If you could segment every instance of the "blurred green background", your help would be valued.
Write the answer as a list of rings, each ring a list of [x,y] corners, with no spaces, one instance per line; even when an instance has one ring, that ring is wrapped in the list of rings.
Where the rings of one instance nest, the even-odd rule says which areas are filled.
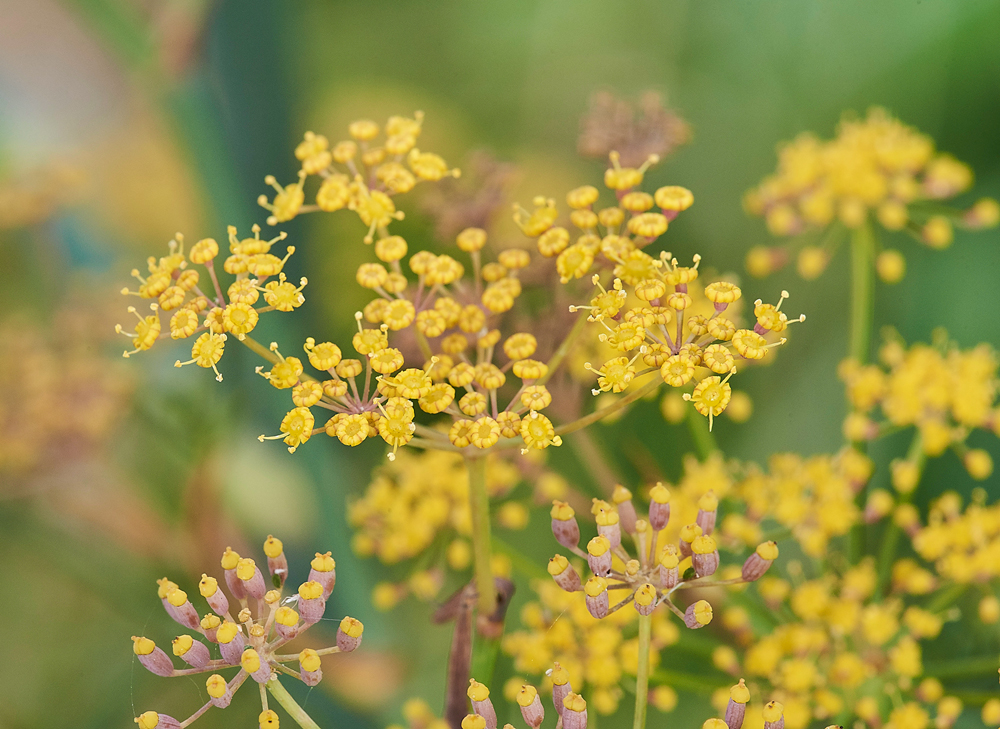
[[[775,167],[775,144],[807,129],[830,137],[842,112],[881,104],[976,170],[976,187],[961,203],[1000,193],[1000,5],[994,1],[834,0],[507,0],[503,3],[233,0],[8,0],[0,3],[0,169],[9,180],[41,165],[69,165],[82,173],[81,187],[41,220],[0,230],[2,317],[18,316],[60,340],[55,314],[76,291],[70,307],[107,311],[101,331],[125,320],[125,302],[115,293],[148,255],[161,255],[172,234],[223,239],[226,224],[263,224],[266,213],[254,204],[266,174],[294,180],[293,147],[308,128],[337,140],[351,119],[427,112],[421,144],[461,166],[472,149],[486,149],[518,165],[518,200],[541,194],[561,199],[568,188],[597,181],[604,166],[575,155],[579,119],[592,92],[604,88],[630,100],[653,88],[693,126],[694,141],[649,173],[649,187],[676,183],[693,189],[697,204],[672,226],[664,243],[683,260],[698,252],[718,271],[740,271],[748,247],[768,241],[764,225],[741,211],[740,195]],[[132,714],[153,707],[183,719],[201,703],[202,682],[153,678],[132,659],[128,636],[143,633],[164,644],[175,632],[155,597],[155,578],[167,574],[191,590],[200,572],[214,570],[223,546],[259,545],[269,532],[284,538],[296,574],[304,574],[311,552],[333,550],[340,577],[328,615],[354,614],[366,623],[364,648],[329,671],[323,688],[296,692],[322,726],[380,726],[398,720],[401,701],[416,693],[440,709],[449,627],[427,627],[428,607],[409,603],[389,617],[371,610],[371,585],[391,572],[350,555],[344,500],[360,492],[384,451],[373,443],[349,451],[323,438],[290,455],[280,445],[259,446],[256,434],[276,431],[286,399],[258,380],[250,354],[233,348],[221,364],[227,380],[171,367],[183,347],[167,345],[131,360],[114,374],[128,380],[133,393],[110,437],[81,453],[61,454],[15,476],[0,471],[0,546],[7,566],[0,618],[8,626],[0,660],[0,727],[130,726]],[[810,317],[772,367],[740,375],[756,406],[749,424],[717,423],[717,437],[728,455],[761,461],[775,451],[830,452],[840,447],[843,392],[834,372],[847,347],[848,260],[843,251],[820,280],[804,284],[790,268],[766,281],[743,281],[747,296],[772,300],[783,287],[793,293],[787,309]],[[877,288],[876,327],[892,324],[908,341],[925,340],[941,325],[963,346],[1000,340],[1000,232],[958,233],[952,249],[936,252],[900,236],[909,271],[901,284]],[[352,284],[354,266],[365,257],[358,220],[346,215],[301,217],[285,227],[298,249],[289,276],[308,275],[307,303],[296,316],[264,321],[260,340],[301,341],[306,334],[344,342],[363,297]],[[650,402],[613,427],[597,426],[592,437],[626,451],[640,442],[673,478],[690,443],[684,426],[665,425]],[[242,693],[227,712],[208,712],[199,727],[253,725],[260,706]],[[953,455],[932,462],[927,483],[967,490],[969,481]],[[412,245],[432,239],[430,222],[409,206],[403,232]],[[551,544],[539,519],[532,556],[549,557]],[[94,336],[88,351],[118,353],[122,342]],[[554,458],[566,471],[587,478],[569,451]],[[1000,457],[994,438],[973,436],[971,443]],[[877,455],[883,461],[906,445],[889,441]],[[81,407],[67,396],[55,408]],[[510,666],[501,661],[499,687]],[[985,487],[997,495],[996,475]]]

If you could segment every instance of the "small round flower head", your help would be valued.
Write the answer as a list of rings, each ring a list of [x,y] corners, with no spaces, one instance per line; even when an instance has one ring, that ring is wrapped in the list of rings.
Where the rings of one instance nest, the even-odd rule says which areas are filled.
[[[699,600],[689,606],[685,612],[684,621],[687,626],[692,629],[696,629],[701,628],[710,623],[713,617],[713,611],[711,606],[706,600]]]

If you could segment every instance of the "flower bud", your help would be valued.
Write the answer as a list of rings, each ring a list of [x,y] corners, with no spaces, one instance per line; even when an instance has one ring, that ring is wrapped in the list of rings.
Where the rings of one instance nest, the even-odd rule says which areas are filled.
[[[318,653],[312,649],[305,649],[300,652],[298,659],[300,666],[300,675],[302,676],[303,682],[310,686],[314,686],[318,685],[322,678],[322,672],[321,659]]]
[[[679,557],[673,545],[669,545],[660,561],[659,570],[660,581],[663,588],[667,590],[672,589],[679,583]]]
[[[281,606],[275,611],[274,624],[275,629],[279,636],[286,640],[290,640],[296,636],[299,631],[299,614],[293,609],[287,606]]]
[[[337,645],[341,652],[352,652],[361,644],[364,625],[357,619],[348,616],[343,619],[338,627],[337,638]]]
[[[685,624],[691,629],[698,629],[703,627],[711,622],[713,615],[713,611],[711,606],[706,600],[699,600],[688,607],[685,612],[684,619]]]
[[[617,511],[610,509],[601,509],[595,516],[597,526],[598,534],[607,538],[610,544],[611,550],[615,549],[621,545],[621,533],[620,520]]]
[[[518,704],[524,721],[533,729],[538,729],[544,718],[544,710],[536,689],[533,686],[525,684],[521,689],[516,698]]]
[[[725,721],[715,718],[711,718],[703,722],[702,729],[727,729],[727,725]]]
[[[683,558],[692,557],[692,549],[691,545],[695,538],[702,535],[702,528],[696,524],[688,524],[681,528],[679,542],[680,552]]]
[[[478,682],[474,679],[470,679],[470,683],[467,693],[472,705],[473,712],[484,719],[486,729],[497,729],[498,722],[496,713],[493,705],[489,697],[490,691],[485,685]]]
[[[607,590],[607,582],[603,577],[595,576],[590,578],[584,586],[584,590],[586,594],[586,605],[589,611],[594,617],[599,619],[603,618],[608,614],[609,606],[609,598]]]
[[[279,718],[276,712],[272,710],[265,710],[258,716],[259,729],[279,729]]]
[[[692,565],[694,569],[696,577],[700,578],[709,576],[715,573],[719,565],[719,554],[715,540],[710,536],[702,535],[695,538],[691,544],[692,552]]]
[[[201,628],[204,632],[206,639],[213,643],[217,643],[217,631],[222,622],[220,618],[213,614],[209,613],[201,620],[200,624]]]
[[[214,612],[223,615],[227,613],[229,609],[229,604],[228,599],[218,586],[218,582],[215,578],[203,573],[201,581],[199,583],[199,592],[205,599]]]
[[[319,621],[322,617],[325,610],[325,599],[323,596],[323,589],[319,582],[312,581],[301,584],[298,591],[299,600],[298,604],[300,617],[306,625],[312,625]]]
[[[133,719],[140,729],[180,729],[180,722],[168,715],[162,714],[152,711],[148,711]]]
[[[634,595],[634,604],[635,608],[640,615],[647,616],[651,614],[657,606],[657,595],[655,587],[649,583],[645,583],[638,588]]]
[[[216,635],[222,657],[225,661],[231,665],[235,665],[239,664],[244,648],[246,644],[245,639],[237,624],[229,621],[224,621],[217,630]]]
[[[771,541],[759,544],[755,551],[745,562],[742,569],[742,579],[749,582],[758,580],[766,573],[771,565],[778,555],[778,549],[775,542]]]
[[[461,721],[461,729],[486,729],[486,722],[485,718],[477,714],[469,714]]]
[[[270,666],[266,663],[261,661],[258,652],[252,648],[248,648],[242,653],[240,661],[241,668],[257,682],[263,684],[270,680],[272,671]]]
[[[175,586],[174,588],[169,590],[163,600],[164,606],[171,617],[182,626],[193,629],[197,629],[199,622],[199,618],[196,610],[189,600],[185,591],[181,590]]]
[[[173,662],[164,651],[155,645],[153,641],[144,637],[132,636],[134,653],[145,668],[154,674],[165,677],[172,675],[174,670]]]
[[[746,706],[750,698],[749,689],[746,687],[744,679],[741,678],[738,684],[730,689],[730,697],[725,716],[725,723],[729,729],[741,729],[744,721]]]
[[[182,635],[176,637],[172,644],[172,650],[174,655],[179,657],[186,663],[194,668],[202,668],[206,666],[211,659],[210,653],[207,647],[199,641],[195,641],[190,635]]]
[[[272,578],[272,584],[279,589],[283,585],[288,573],[288,568],[287,559],[283,551],[283,543],[272,535],[269,535],[263,546],[263,550],[267,558],[269,573]]]
[[[222,676],[218,674],[213,674],[206,680],[206,687],[211,703],[218,708],[226,708],[230,704],[233,693],[232,689]]]
[[[558,543],[569,549],[573,549],[578,546],[580,538],[579,526],[575,518],[575,512],[570,505],[564,502],[554,501],[550,513],[552,531]]]
[[[784,729],[783,704],[776,701],[770,701],[764,707],[762,711],[762,717],[764,721],[764,729]]]
[[[315,557],[311,562],[311,568],[308,579],[317,582],[322,585],[324,598],[328,598],[334,589],[336,579],[335,562],[332,557],[330,551],[324,554],[316,553]]]
[[[570,693],[563,699],[563,711],[562,716],[564,729],[586,729],[587,723],[587,714],[586,701],[578,694],[574,693]]]
[[[568,671],[555,661],[554,667],[547,672],[552,682],[553,702],[554,707],[557,713],[561,716],[563,711],[563,701],[567,695],[572,692]]]
[[[227,546],[225,551],[221,560],[221,567],[223,568],[227,585],[231,593],[237,600],[241,600],[245,598],[247,594],[243,582],[236,576],[236,568],[240,560],[240,555]]]
[[[610,541],[604,535],[599,535],[589,541],[587,547],[589,567],[594,574],[600,576],[605,576],[609,574],[612,568],[612,558]]]
[[[615,486],[612,496],[612,500],[616,506],[620,521],[621,527],[626,533],[635,534],[636,530],[635,526],[637,519],[637,514],[632,499],[632,492],[620,484]]]
[[[250,595],[259,600],[263,598],[267,590],[267,586],[260,570],[256,565],[254,560],[249,558],[244,558],[239,560],[236,569],[237,578],[243,583],[246,592]]]
[[[714,530],[716,524],[718,504],[718,500],[713,491],[710,491],[702,496],[698,503],[699,509],[696,519],[696,523],[700,526],[704,535],[710,535]]]
[[[579,591],[583,589],[580,576],[566,558],[562,555],[556,554],[549,562],[547,568],[549,573],[557,584],[564,590],[568,592],[572,592]]]
[[[658,532],[666,527],[669,521],[670,513],[670,503],[669,505],[670,494],[667,488],[658,482],[650,491],[649,522],[654,532]]]

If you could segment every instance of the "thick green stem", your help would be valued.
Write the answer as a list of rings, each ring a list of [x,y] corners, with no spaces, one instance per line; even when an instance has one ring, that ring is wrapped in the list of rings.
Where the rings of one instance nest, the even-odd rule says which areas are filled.
[[[496,607],[495,590],[491,568],[491,538],[489,500],[486,487],[486,457],[465,458],[469,478],[470,500],[472,519],[475,580],[478,593],[478,606],[480,615],[487,616],[492,614]]]
[[[645,729],[648,698],[649,668],[652,615],[645,616],[639,615],[638,652],[638,658],[635,705],[633,729]]]
[[[266,683],[266,687],[271,694],[297,724],[304,729],[319,729],[318,725],[293,698],[287,691],[277,678],[273,678]]]
[[[862,364],[867,363],[870,351],[874,309],[874,254],[875,244],[873,230],[867,219],[864,224],[852,232],[851,246],[852,256],[852,284],[850,345],[849,356]]]

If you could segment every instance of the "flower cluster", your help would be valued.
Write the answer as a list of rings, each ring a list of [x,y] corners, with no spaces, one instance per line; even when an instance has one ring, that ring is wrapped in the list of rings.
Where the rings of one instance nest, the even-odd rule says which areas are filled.
[[[959,584],[986,584],[1000,575],[1000,501],[986,506],[986,491],[977,488],[971,501],[963,510],[961,497],[953,491],[946,492],[932,504],[926,523],[920,523],[911,509],[905,509],[897,519],[911,536],[913,549],[922,559],[934,566],[934,571],[944,580]],[[1000,617],[1000,608],[995,597],[988,596],[980,606],[980,617],[984,623],[995,623]]]
[[[604,183],[616,196],[616,205],[595,210],[601,194],[595,186],[583,186],[567,193],[571,224],[580,232],[573,243],[566,227],[554,225],[560,215],[554,201],[538,198],[533,212],[518,208],[514,219],[526,235],[536,239],[541,255],[554,258],[563,284],[585,276],[594,268],[610,271],[603,284],[601,272],[590,276],[596,291],[587,305],[573,306],[570,311],[588,311],[588,321],[597,322],[606,330],[600,336],[616,353],[599,368],[586,365],[598,378],[596,392],[623,393],[637,377],[658,371],[663,381],[675,388],[698,382],[685,397],[710,423],[728,406],[733,392],[728,382],[740,363],[763,359],[769,349],[787,340],[767,337],[784,333],[792,321],[804,321],[804,315],[790,320],[780,307],[789,294],[782,292],[777,304],[754,303],[754,328],[741,328],[725,315],[730,306],[742,298],[742,290],[732,282],[719,280],[703,288],[706,305],[696,310],[689,286],[699,278],[700,256],[694,255],[692,266],[682,266],[667,251],[654,256],[643,250],[667,231],[670,222],[695,202],[691,191],[677,186],[660,187],[653,195],[639,190],[647,168],[659,159],[652,154],[640,168],[620,167],[618,154],[612,152]],[[647,368],[640,371],[635,364],[640,360]]]
[[[872,215],[888,231],[906,231],[931,248],[945,248],[953,241],[953,221],[972,229],[996,226],[1000,219],[1000,204],[984,197],[967,210],[951,210],[938,203],[966,191],[973,183],[972,169],[949,155],[935,151],[933,140],[896,120],[881,108],[872,108],[864,120],[846,116],[839,125],[836,138],[825,142],[806,132],[778,149],[778,170],[745,195],[745,207],[751,214],[764,217],[770,232],[776,236],[803,235],[803,244],[812,233],[824,231],[834,224],[830,237],[804,245],[798,252],[798,271],[803,278],[814,279],[823,272],[839,241],[837,222],[846,229],[861,229]],[[764,276],[782,266],[789,259],[787,250],[758,247],[749,252],[746,266],[753,275]],[[882,250],[877,261],[877,271],[886,282],[897,282],[905,273],[905,260],[897,250]]]
[[[785,726],[789,729],[804,729],[814,720],[828,720],[849,712],[869,725],[898,729],[926,729],[934,713],[936,727],[951,727],[963,707],[956,697],[945,696],[940,681],[923,677],[921,641],[938,637],[946,616],[933,606],[912,604],[915,600],[924,600],[936,587],[933,575],[908,560],[899,560],[892,571],[892,591],[888,598],[881,596],[875,560],[870,557],[843,571],[826,569],[813,579],[804,579],[799,563],[790,563],[788,572],[793,581],[769,576],[759,582],[759,591],[769,609],[767,628],[761,628],[741,606],[724,609],[721,622],[746,650],[740,653],[725,645],[717,647],[712,658],[717,668],[733,675],[743,675],[783,702]],[[719,689],[717,706],[725,700],[724,690]]]
[[[850,359],[842,364],[841,373],[853,411],[844,422],[845,436],[854,441],[870,440],[891,429],[914,427],[919,435],[919,451],[893,464],[893,486],[902,493],[909,493],[916,487],[919,470],[917,460],[925,456],[938,456],[950,447],[956,451],[972,477],[981,480],[990,476],[993,466],[989,453],[981,449],[969,449],[965,443],[971,431],[978,428],[1000,433],[1000,410],[996,403],[998,388],[998,359],[991,345],[981,344],[969,350],[961,350],[940,331],[933,345],[916,344],[907,348],[897,339],[889,339],[880,350],[880,364],[861,366]]]
[[[278,683],[278,672],[292,676],[313,687],[322,680],[321,656],[355,650],[362,641],[363,626],[359,620],[346,616],[340,623],[335,646],[316,650],[307,648],[298,653],[282,654],[280,649],[322,619],[336,580],[335,563],[329,552],[315,556],[307,579],[292,596],[282,596],[289,567],[281,541],[270,535],[263,545],[270,579],[265,578],[256,562],[227,548],[220,562],[231,597],[227,596],[216,578],[203,574],[197,589],[212,611],[201,618],[185,591],[165,577],[158,581],[158,595],[168,615],[188,631],[172,640],[172,653],[188,667],[177,669],[172,658],[147,637],[133,636],[133,650],[140,663],[153,674],[166,677],[211,673],[205,684],[210,700],[183,723],[166,714],[148,710],[135,719],[141,729],[178,729],[191,723],[212,707],[227,708],[239,687],[249,678],[261,685],[262,709],[259,726],[278,729],[278,715],[267,707],[265,686],[280,700],[284,691]],[[228,681],[218,672],[239,668],[238,672]],[[283,664],[298,662],[298,672]],[[217,648],[219,658],[211,657]]]
[[[134,348],[124,353],[125,357],[151,349],[161,338],[185,339],[200,333],[192,345],[190,361],[176,361],[175,366],[193,364],[214,370],[217,380],[222,381],[217,365],[223,354],[228,335],[233,335],[242,341],[255,329],[261,314],[275,310],[289,313],[306,301],[302,293],[307,281],[303,278],[298,287],[287,281],[282,269],[296,248],[289,245],[282,259],[270,252],[273,245],[287,237],[283,233],[270,240],[261,240],[259,226],[254,225],[252,238],[238,239],[236,227],[229,226],[229,254],[222,263],[223,272],[236,278],[223,292],[214,263],[220,252],[219,244],[212,238],[202,239],[185,252],[183,236],[179,233],[169,243],[167,256],[148,258],[146,277],[135,268],[131,273],[139,282],[138,290],[123,289],[121,293],[155,301],[150,306],[151,314],[143,316],[133,307],[127,308],[138,320],[131,333],[118,324],[116,331],[129,337]],[[212,296],[206,295],[200,287],[201,275],[189,263],[205,267],[212,286]],[[171,312],[167,331],[163,331],[159,311]],[[265,305],[255,308],[261,296]]]

